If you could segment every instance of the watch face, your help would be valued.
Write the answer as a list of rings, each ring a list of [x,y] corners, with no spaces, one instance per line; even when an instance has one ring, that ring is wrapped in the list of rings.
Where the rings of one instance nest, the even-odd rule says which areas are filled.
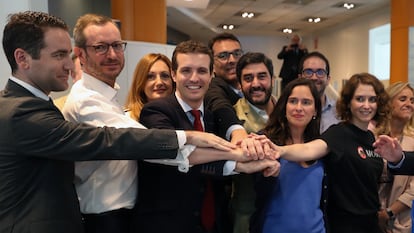
[[[386,211],[387,215],[391,218],[395,216],[394,215],[391,209],[387,209]]]

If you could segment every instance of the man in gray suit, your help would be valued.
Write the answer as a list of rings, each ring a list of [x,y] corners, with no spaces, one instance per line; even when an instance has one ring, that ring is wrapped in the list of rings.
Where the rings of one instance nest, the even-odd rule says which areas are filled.
[[[68,75],[74,65],[70,55],[72,48],[67,25],[60,19],[41,12],[28,12],[11,14],[3,34],[3,47],[11,68],[12,74],[0,96],[0,232],[37,233],[50,233],[54,232],[73,233],[83,232],[78,201],[73,185],[74,171],[74,161],[91,160],[165,158],[174,159],[184,146],[213,147],[222,150],[216,152],[235,159],[244,157],[240,153],[236,155],[232,153],[234,146],[212,134],[190,131],[131,129],[118,129],[107,127],[96,128],[83,124],[76,124],[65,121],[61,113],[51,101],[49,95],[51,91],[62,91],[68,88]],[[190,157],[190,163],[198,163],[192,160],[193,153]]]

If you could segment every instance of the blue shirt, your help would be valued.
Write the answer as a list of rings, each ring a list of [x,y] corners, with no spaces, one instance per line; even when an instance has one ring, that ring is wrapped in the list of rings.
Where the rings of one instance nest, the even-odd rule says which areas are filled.
[[[263,229],[263,233],[325,233],[323,214],[320,207],[320,203],[322,192],[322,182],[324,174],[323,165],[321,161],[317,161],[313,164],[306,168],[295,162],[291,162],[284,159],[280,159],[281,168],[279,177],[275,181],[270,201],[265,215],[265,219]]]

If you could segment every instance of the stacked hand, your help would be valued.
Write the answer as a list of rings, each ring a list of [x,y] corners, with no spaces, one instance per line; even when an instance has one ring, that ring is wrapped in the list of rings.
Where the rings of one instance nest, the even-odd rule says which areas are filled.
[[[269,140],[266,136],[262,135],[250,134],[248,137],[238,142],[237,145],[242,149],[243,153],[248,159],[248,161],[241,161],[237,163],[236,170],[237,172],[252,173],[262,171],[265,176],[278,176],[280,169],[280,165],[278,161],[279,155],[277,150],[277,146]]]

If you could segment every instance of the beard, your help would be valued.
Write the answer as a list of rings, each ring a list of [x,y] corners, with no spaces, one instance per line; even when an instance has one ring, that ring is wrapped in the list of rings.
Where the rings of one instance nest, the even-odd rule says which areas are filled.
[[[248,93],[244,93],[245,98],[252,104],[255,105],[266,105],[270,99],[272,91],[272,88],[267,89],[260,87],[258,88],[251,88]],[[251,97],[251,93],[255,91],[261,91],[265,92],[265,95],[263,99],[255,99]]]

